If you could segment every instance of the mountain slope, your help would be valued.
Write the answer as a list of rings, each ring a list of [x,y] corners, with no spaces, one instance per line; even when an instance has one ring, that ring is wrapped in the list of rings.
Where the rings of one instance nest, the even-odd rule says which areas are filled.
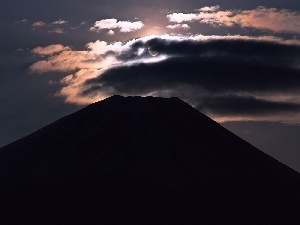
[[[46,224],[45,217],[50,224],[58,221],[61,224],[119,224],[137,223],[148,224],[217,224],[221,223],[240,224],[292,224],[297,220],[300,207],[300,175],[291,169],[275,160],[228,131],[212,120],[177,98],[168,99],[148,97],[128,97],[114,96],[101,102],[96,103],[59,120],[36,132],[22,139],[0,149],[0,193],[2,214],[0,220],[13,219],[17,222],[39,223]]]

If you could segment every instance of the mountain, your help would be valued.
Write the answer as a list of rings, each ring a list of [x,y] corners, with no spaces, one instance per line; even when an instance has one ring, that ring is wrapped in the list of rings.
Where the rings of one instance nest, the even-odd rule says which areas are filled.
[[[169,224],[281,224],[298,224],[300,220],[300,174],[291,169],[244,141],[186,103],[177,98],[131,97],[113,96],[103,101],[92,104],[41,129],[34,133],[0,149],[0,224],[7,224]]]

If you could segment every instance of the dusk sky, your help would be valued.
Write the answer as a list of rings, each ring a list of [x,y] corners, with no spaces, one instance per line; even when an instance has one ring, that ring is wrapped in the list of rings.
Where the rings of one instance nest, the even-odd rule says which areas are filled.
[[[0,49],[0,96],[1,102],[0,125],[0,147],[10,143],[41,128],[46,125],[87,105],[114,95],[133,95],[171,97],[176,96],[187,102],[250,143],[294,169],[300,172],[300,2],[296,0],[255,0],[251,1],[229,0],[224,1],[218,0],[170,0],[162,1],[108,0],[38,1],[2,0],[0,11],[1,44]]]

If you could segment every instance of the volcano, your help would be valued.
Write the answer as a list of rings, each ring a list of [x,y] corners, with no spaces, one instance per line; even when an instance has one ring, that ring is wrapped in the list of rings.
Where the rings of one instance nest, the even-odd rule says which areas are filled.
[[[92,104],[41,129],[36,132],[0,149],[0,224],[143,224],[252,224],[300,224],[300,174],[279,162],[243,140],[178,98],[132,97],[113,96],[102,101]]]

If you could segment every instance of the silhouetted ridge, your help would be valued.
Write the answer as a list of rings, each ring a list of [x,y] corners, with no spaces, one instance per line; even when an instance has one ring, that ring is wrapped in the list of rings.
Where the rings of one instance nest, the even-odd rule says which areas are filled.
[[[250,224],[292,224],[299,219],[300,201],[300,175],[296,172],[244,141],[186,103],[178,98],[134,97],[114,96],[90,105],[45,127],[26,137],[0,149],[0,224],[8,224],[8,218],[12,224]]]

